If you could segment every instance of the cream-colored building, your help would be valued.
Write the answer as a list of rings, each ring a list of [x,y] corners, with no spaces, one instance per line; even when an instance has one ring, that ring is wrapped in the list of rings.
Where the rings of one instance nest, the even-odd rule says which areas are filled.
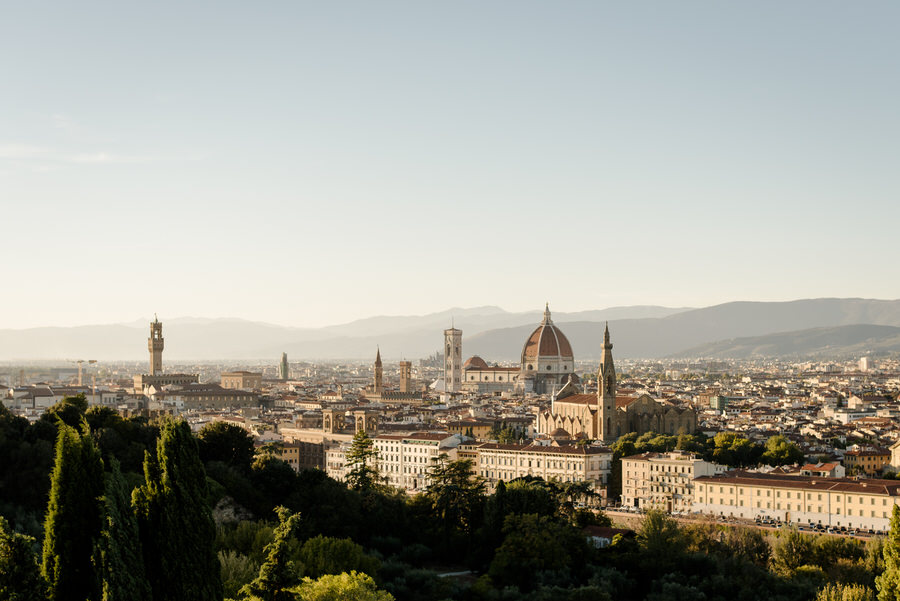
[[[893,506],[900,505],[900,481],[892,480],[808,477],[757,473],[737,470],[714,476],[696,477],[693,508],[695,512],[752,519],[757,517],[778,519],[784,522],[807,523],[887,531]]]
[[[390,486],[411,492],[420,491],[427,487],[430,482],[428,475],[429,468],[435,465],[441,455],[447,455],[448,461],[457,460],[457,448],[462,441],[462,436],[445,432],[418,432],[411,434],[383,435],[374,438],[374,445],[378,453],[378,467],[380,474]]]
[[[180,410],[190,410],[204,408],[212,408],[216,409],[259,406],[259,397],[257,393],[244,390],[233,390],[224,388],[217,384],[188,384],[169,390],[157,390],[151,386],[150,393],[151,400],[161,402],[164,406],[169,405]]]
[[[225,372],[221,373],[221,386],[226,389],[243,390],[258,390],[262,388],[262,373],[258,372],[242,371],[233,371],[231,372]]]
[[[843,464],[847,471],[853,475],[864,474],[871,476],[878,476],[882,474],[883,470],[891,464],[892,456],[892,451],[890,450],[877,447],[869,447],[849,450],[844,453]]]
[[[463,381],[462,389],[469,392],[486,393],[514,391],[520,371],[519,367],[490,366],[480,357],[476,355],[466,360],[463,367]]]
[[[712,475],[725,472],[728,467],[705,461],[692,453],[676,452],[658,453],[652,452],[623,457],[621,461],[622,477],[622,491],[621,504],[625,506],[646,509],[660,509],[670,512],[690,512],[694,501],[693,488],[694,477]]]
[[[893,472],[900,471],[900,440],[899,440],[893,444],[889,447],[890,455],[890,464],[885,468]]]
[[[461,436],[444,432],[418,432],[407,434],[396,434],[376,436],[372,439],[377,455],[377,469],[386,484],[408,492],[418,492],[425,489],[429,483],[428,473],[430,468],[435,465],[441,455],[447,455],[449,461],[457,459],[457,448],[462,440]],[[346,464],[346,457],[353,441],[347,441],[326,449],[325,454],[326,473],[336,480],[345,481],[349,470]]]
[[[339,442],[332,446],[326,447],[324,451],[325,471],[328,476],[340,482],[345,482],[348,469],[346,462],[346,455],[350,447],[350,442]]]
[[[314,443],[294,441],[296,442],[285,442],[282,446],[278,454],[279,458],[289,464],[294,470],[298,472],[305,469],[321,469],[323,462],[323,445]]]
[[[476,474],[484,478],[489,490],[493,490],[500,481],[510,481],[517,478],[528,476],[539,477],[545,480],[555,480],[563,482],[591,482],[598,493],[604,493],[611,472],[613,453],[609,448],[595,445],[576,445],[558,446],[534,443],[521,445],[515,444],[484,443],[476,447],[477,453]]]

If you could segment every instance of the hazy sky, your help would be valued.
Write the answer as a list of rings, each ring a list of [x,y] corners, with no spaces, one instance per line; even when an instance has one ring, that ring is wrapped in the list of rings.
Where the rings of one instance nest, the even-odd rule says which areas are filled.
[[[0,8],[0,192],[2,256],[0,327],[105,323],[151,316],[239,317],[300,326],[324,325],[376,314],[426,313],[455,306],[498,305],[510,310],[551,308],[566,311],[630,304],[701,306],[732,300],[781,300],[822,296],[900,298],[900,35],[900,2],[522,2],[365,2],[14,2]]]

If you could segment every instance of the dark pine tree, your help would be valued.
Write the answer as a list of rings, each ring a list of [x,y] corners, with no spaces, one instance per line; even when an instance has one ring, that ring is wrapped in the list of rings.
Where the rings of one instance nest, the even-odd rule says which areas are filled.
[[[144,463],[145,483],[133,492],[133,503],[137,515],[147,578],[150,584],[153,601],[222,601],[223,595],[219,562],[214,549],[215,527],[210,509],[207,503],[207,486],[205,473],[199,457],[197,444],[186,422],[169,420],[162,424],[155,452],[146,454]]]
[[[289,544],[294,535],[300,520],[299,514],[293,514],[283,506],[275,509],[279,519],[279,524],[275,529],[273,541],[265,547],[266,560],[261,567],[257,578],[242,588],[241,593],[263,601],[292,601],[296,600],[296,595],[288,590],[299,583],[300,577],[300,568],[289,558]]]

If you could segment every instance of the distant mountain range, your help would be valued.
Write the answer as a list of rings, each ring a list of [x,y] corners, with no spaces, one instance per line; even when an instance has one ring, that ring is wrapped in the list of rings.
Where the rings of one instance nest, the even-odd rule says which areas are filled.
[[[608,321],[617,358],[686,356],[731,357],[801,355],[860,354],[866,350],[899,351],[900,305],[899,300],[842,299],[812,299],[786,302],[734,302],[698,309],[637,306],[568,313],[553,313],[553,319],[571,341],[576,358],[591,359],[600,355],[604,322]],[[236,319],[178,318],[164,319],[165,361],[278,359],[283,351],[292,359],[372,359],[379,345],[385,360],[414,359],[432,354],[442,346],[442,330],[453,324],[464,331],[464,355],[478,354],[489,361],[517,360],[526,337],[541,321],[542,311],[511,313],[493,305],[466,309],[457,308],[422,316],[380,316],[317,329],[294,328]],[[0,330],[0,360],[58,359],[145,360],[149,318],[126,324]]]
[[[659,358],[678,355],[683,357],[690,348],[691,356],[708,356],[702,345],[743,337],[758,336],[819,328],[867,324],[900,327],[900,300],[838,299],[811,299],[785,302],[732,302],[700,309],[687,310],[663,317],[609,321],[615,357],[632,358]],[[486,358],[514,359],[531,330],[526,326],[484,332],[463,340],[466,354],[478,354]],[[556,321],[571,342],[576,358],[600,358],[603,324],[594,322],[565,323],[562,319]],[[832,346],[835,353],[845,352],[837,345]]]
[[[817,328],[752,337],[736,338],[697,346],[678,353],[674,357],[692,358],[697,357],[746,359],[763,357],[834,358],[842,356],[862,356],[868,353],[883,353],[900,352],[900,327],[863,324],[824,328]]]

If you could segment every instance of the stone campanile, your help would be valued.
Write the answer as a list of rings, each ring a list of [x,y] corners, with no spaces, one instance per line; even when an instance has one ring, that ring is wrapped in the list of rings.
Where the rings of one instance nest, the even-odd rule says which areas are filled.
[[[445,342],[444,347],[444,374],[445,390],[448,392],[459,392],[462,381],[462,356],[461,349],[462,331],[452,327],[444,331]]]
[[[603,441],[611,441],[615,439],[616,419],[616,376],[612,353],[613,346],[610,341],[610,337],[607,323],[604,334],[604,342],[598,374],[598,422],[599,438]]]
[[[412,363],[409,361],[401,361],[399,364],[399,378],[400,382],[399,387],[399,392],[407,394],[412,392]]]
[[[377,349],[376,358],[374,364],[374,376],[373,389],[374,393],[380,395],[383,391],[383,366],[380,354],[380,348]]]
[[[150,366],[149,375],[154,376],[162,373],[162,352],[164,348],[164,340],[162,334],[162,324],[155,315],[154,321],[150,323],[150,336],[148,339],[148,349],[150,353]]]

